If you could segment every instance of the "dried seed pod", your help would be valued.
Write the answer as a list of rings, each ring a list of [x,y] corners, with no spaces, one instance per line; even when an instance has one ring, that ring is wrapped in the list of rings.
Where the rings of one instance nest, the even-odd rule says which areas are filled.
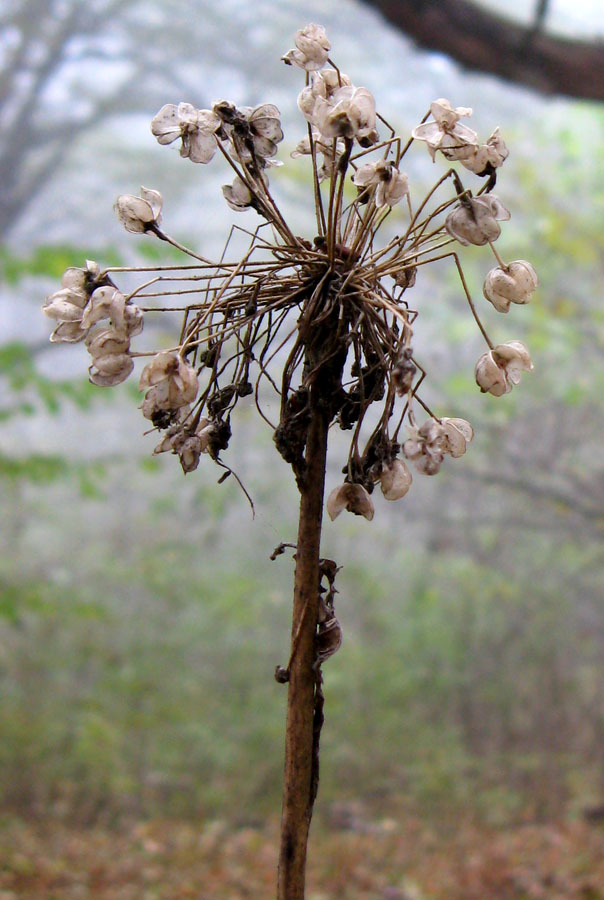
[[[374,516],[374,507],[370,496],[366,489],[361,485],[356,483],[346,482],[331,492],[327,500],[327,511],[332,521],[339,516],[342,511],[346,510],[356,515],[362,516],[371,521]]]
[[[382,492],[386,500],[393,501],[400,499],[408,492],[412,482],[412,477],[411,473],[402,459],[395,459],[387,464],[384,464],[379,478]]]

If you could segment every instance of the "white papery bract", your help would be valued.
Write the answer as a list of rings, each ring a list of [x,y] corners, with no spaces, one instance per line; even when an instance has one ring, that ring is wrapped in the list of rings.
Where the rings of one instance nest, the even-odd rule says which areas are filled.
[[[132,233],[145,233],[150,227],[159,225],[161,221],[162,197],[158,191],[141,187],[140,196],[128,195],[119,195],[114,205],[114,209],[120,222],[126,230]]]
[[[475,371],[475,380],[483,393],[488,392],[495,396],[501,396],[511,391],[514,385],[519,384],[523,372],[533,370],[529,352],[525,345],[519,341],[511,341],[496,346],[477,360]]]
[[[511,303],[520,304],[526,304],[530,301],[532,293],[538,286],[538,277],[533,266],[525,260],[516,260],[503,267],[499,266],[494,268],[487,274],[483,288],[484,297],[490,301],[499,312],[508,313]]]
[[[494,241],[499,237],[501,230],[498,221],[510,220],[510,213],[494,194],[486,194],[475,198],[466,199],[448,215],[445,221],[445,226],[448,233],[463,245],[471,244],[481,246]]]

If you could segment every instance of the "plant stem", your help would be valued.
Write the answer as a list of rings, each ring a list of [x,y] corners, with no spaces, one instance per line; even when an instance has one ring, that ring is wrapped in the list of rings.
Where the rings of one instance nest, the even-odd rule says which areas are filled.
[[[281,839],[278,878],[278,900],[304,900],[307,841],[318,780],[318,732],[315,728],[315,712],[317,673],[313,667],[316,658],[315,641],[319,600],[319,559],[329,420],[329,413],[320,402],[316,385],[310,392],[311,417],[307,439],[304,477],[299,485],[301,494],[293,605],[292,652],[289,669],[289,678]]]

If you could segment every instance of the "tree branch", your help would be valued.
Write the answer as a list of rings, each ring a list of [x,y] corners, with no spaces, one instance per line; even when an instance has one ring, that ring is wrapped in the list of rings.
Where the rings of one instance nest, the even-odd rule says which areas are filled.
[[[557,94],[589,100],[604,100],[604,43],[565,39],[544,33],[540,27],[546,8],[538,7],[536,24],[526,28],[466,0],[364,0],[367,4],[379,10],[388,21],[405,33],[419,46],[447,54],[470,70],[485,72],[547,94]]]

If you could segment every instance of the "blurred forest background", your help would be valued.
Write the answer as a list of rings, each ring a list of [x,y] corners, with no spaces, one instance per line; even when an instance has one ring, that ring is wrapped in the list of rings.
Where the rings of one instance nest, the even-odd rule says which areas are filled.
[[[424,311],[418,340],[430,374],[430,402],[439,414],[469,418],[477,433],[468,455],[433,479],[416,477],[410,495],[398,504],[380,504],[373,523],[345,517],[325,525],[324,553],[341,564],[337,610],[345,633],[342,650],[325,665],[326,721],[310,897],[473,900],[604,897],[604,690],[604,315],[601,298],[604,273],[604,114],[601,105],[541,96],[485,75],[464,73],[447,58],[419,50],[368,6],[352,0],[241,4],[232,0],[7,0],[1,17],[0,248],[0,492],[0,799],[4,837],[0,860],[0,898],[263,898],[272,895],[274,827],[280,804],[285,693],[272,674],[287,659],[292,573],[290,558],[267,559],[278,542],[295,540],[297,497],[291,474],[253,410],[241,420],[228,459],[254,498],[256,519],[233,479],[220,486],[210,465],[184,479],[175,458],[152,458],[135,384],[107,392],[88,385],[83,347],[51,346],[40,307],[66,267],[90,258],[113,264],[169,258],[150,238],[126,236],[110,208],[117,193],[137,193],[140,185],[162,190],[168,230],[211,257],[234,222],[247,225],[223,203],[219,185],[230,179],[225,167],[195,167],[154,142],[148,122],[163,103],[185,100],[204,108],[222,96],[240,104],[277,103],[284,119],[283,167],[271,178],[287,218],[311,236],[311,188],[304,165],[287,159],[305,130],[295,102],[301,79],[279,61],[299,27],[313,20],[326,26],[338,65],[377,97],[379,111],[405,136],[438,96],[475,109],[470,125],[484,135],[499,125],[511,153],[500,174],[496,193],[513,212],[497,246],[505,259],[529,259],[542,282],[534,302],[505,318],[480,307],[496,341],[523,339],[531,350],[536,371],[504,399],[479,395],[472,367],[482,348],[451,267],[419,274],[412,300]],[[417,197],[445,171],[421,145],[407,155],[411,189]],[[471,247],[461,254],[475,296],[491,263],[484,250]],[[578,24],[562,11],[553,25],[563,30]],[[340,480],[335,452],[328,490]],[[588,38],[603,28],[591,15]]]

